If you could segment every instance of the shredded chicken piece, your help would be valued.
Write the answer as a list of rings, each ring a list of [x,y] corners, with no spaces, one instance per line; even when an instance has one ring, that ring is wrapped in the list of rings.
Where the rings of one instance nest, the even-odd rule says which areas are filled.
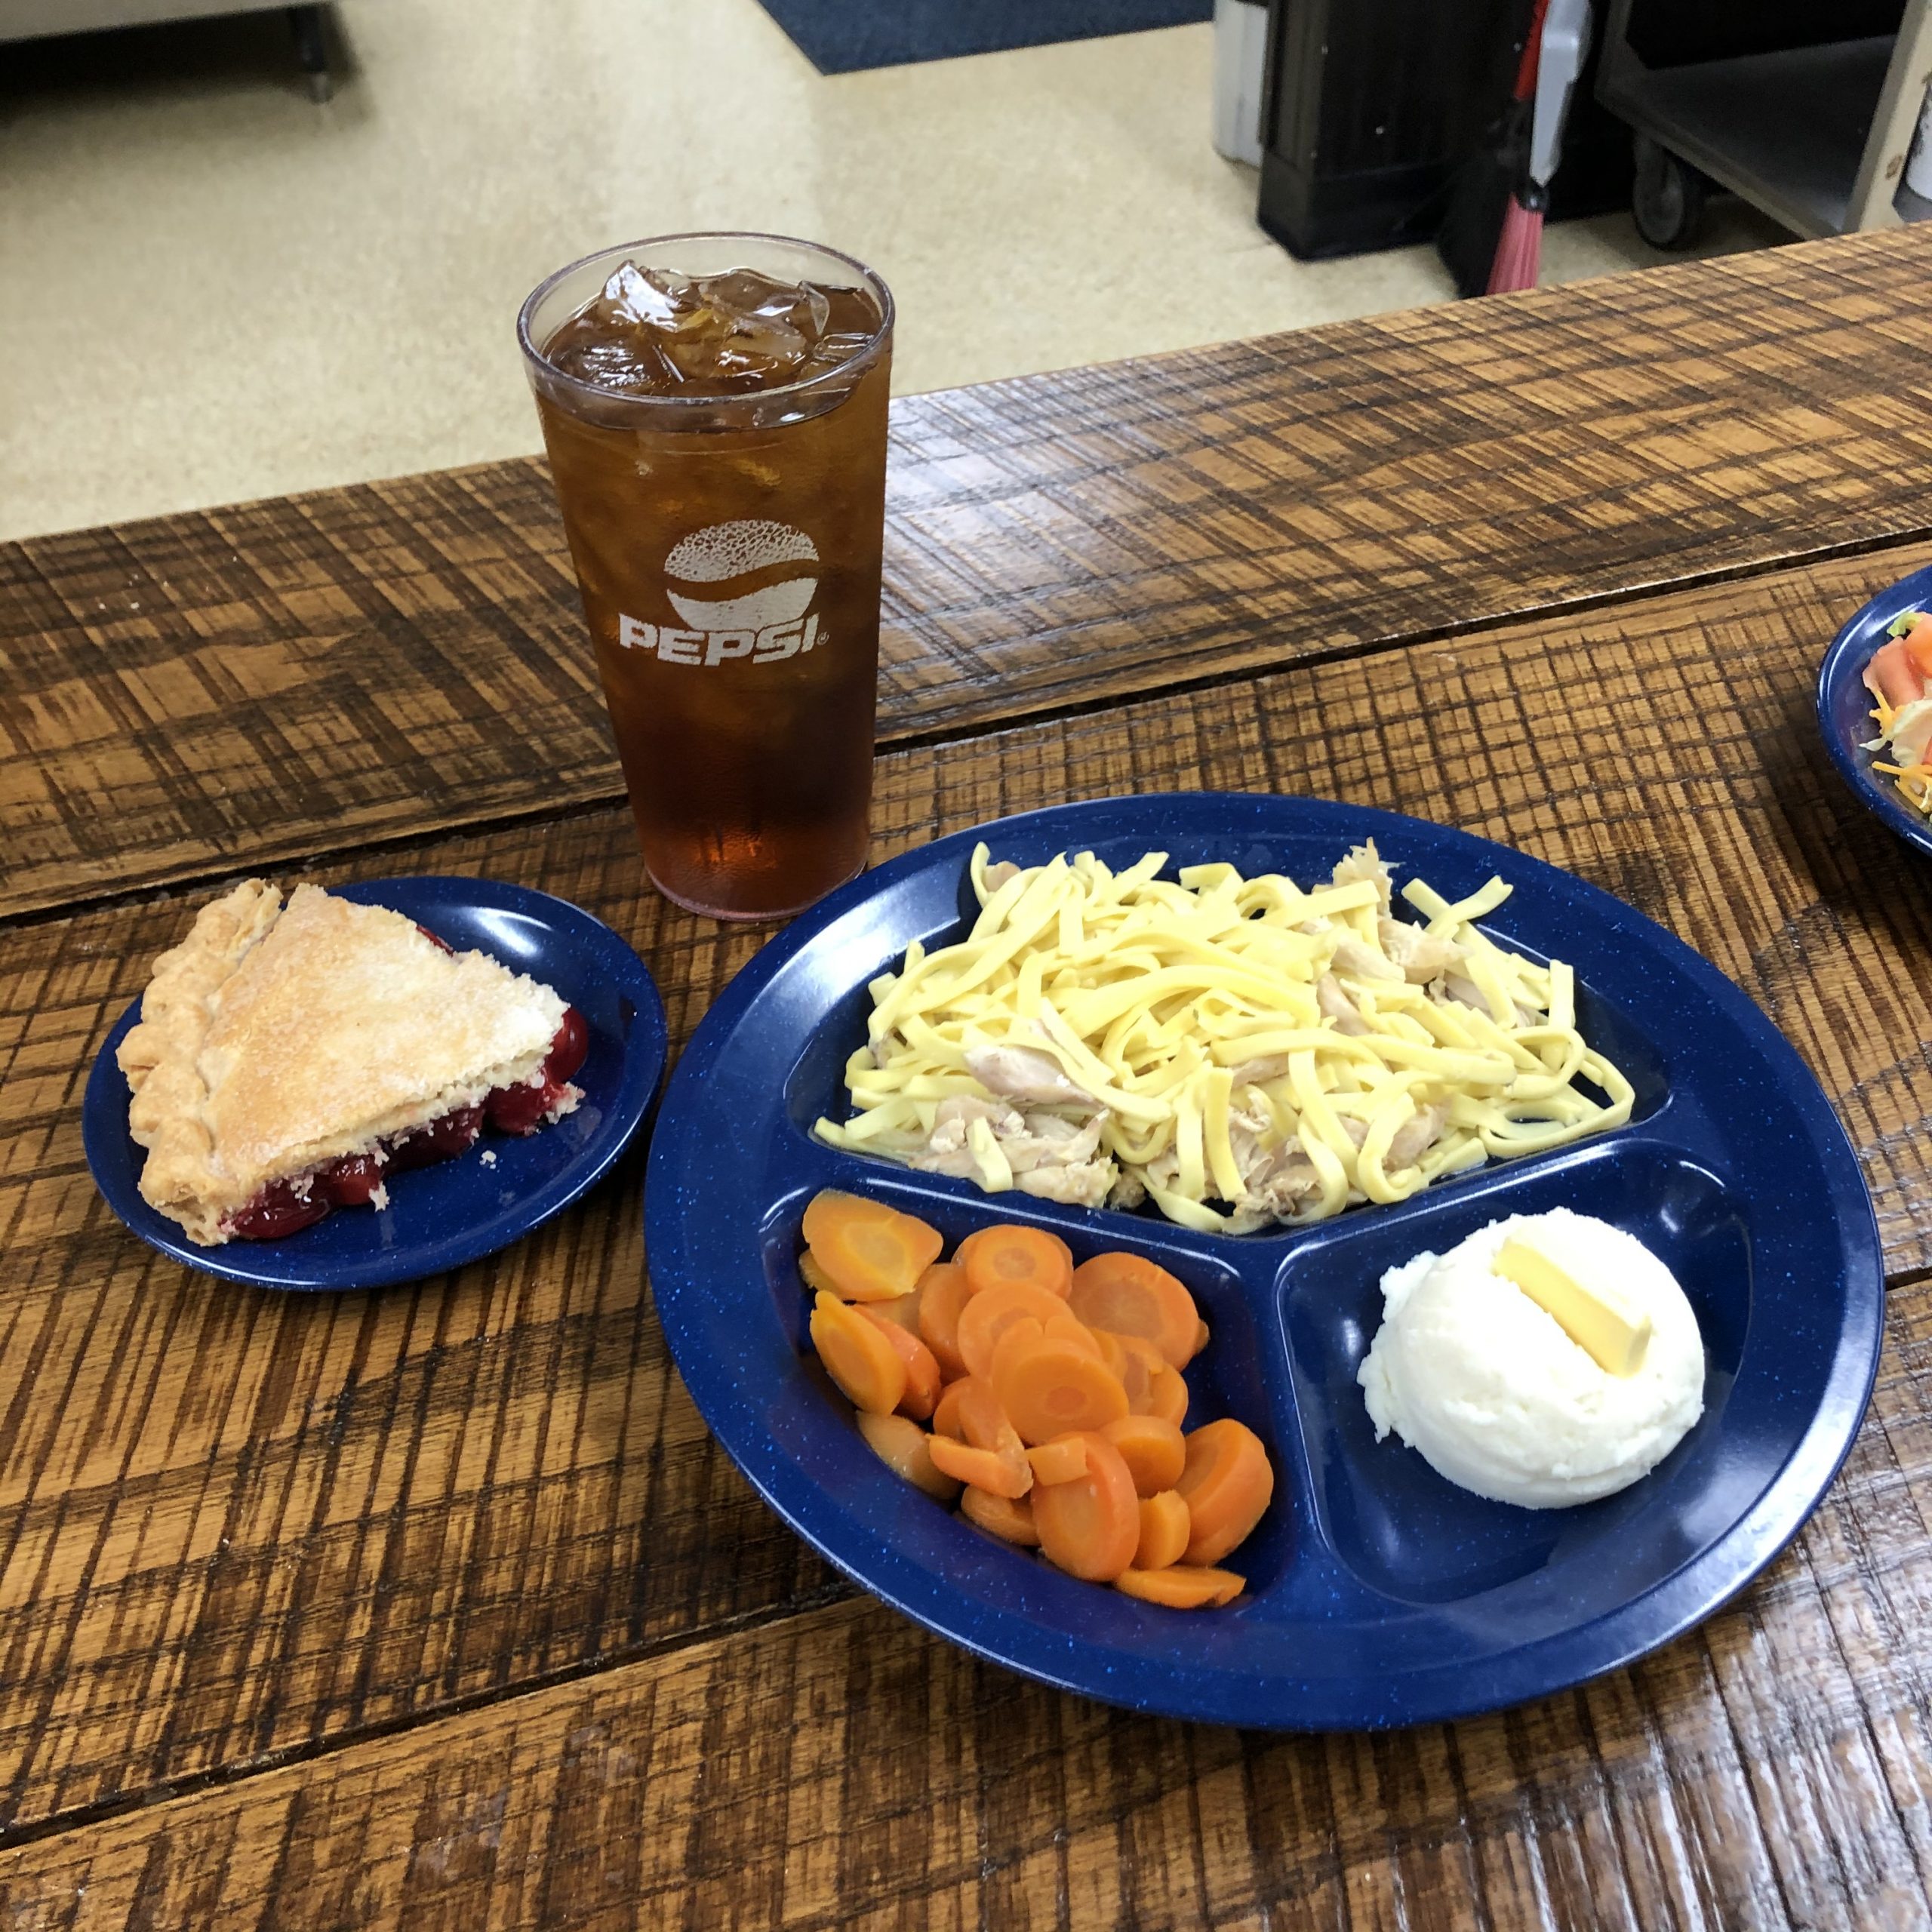
[[[1463,958],[1463,949],[1451,940],[1430,934],[1420,927],[1384,915],[1378,921],[1378,932],[1383,952],[1401,970],[1407,981],[1424,984],[1447,971]]]
[[[1232,1091],[1238,1094],[1245,1088],[1264,1086],[1284,1076],[1290,1071],[1290,1056],[1281,1054],[1253,1058],[1239,1063],[1231,1069]]]
[[[1384,1164],[1386,1171],[1395,1171],[1414,1165],[1440,1137],[1448,1119],[1449,1109],[1446,1103],[1437,1102],[1421,1108],[1394,1134]]]
[[[1097,1208],[1106,1202],[1119,1174],[1116,1165],[1112,1160],[1069,1166],[1044,1167],[1015,1174],[1015,1186],[1031,1195],[1074,1205]]]
[[[1367,880],[1375,884],[1383,912],[1386,913],[1392,903],[1392,873],[1387,864],[1382,860],[1372,840],[1351,849],[1346,857],[1334,865],[1331,875],[1332,882],[1337,886]]]
[[[968,1069],[992,1094],[1022,1104],[1072,1105],[1091,1109],[1099,1104],[1093,1095],[1073,1081],[1050,1055],[1029,1048],[1004,1044],[971,1049],[964,1055]]]
[[[1333,1022],[1337,1032],[1346,1035],[1363,1035],[1369,1033],[1370,1028],[1339,982],[1332,974],[1325,974],[1318,981],[1315,989],[1318,1011]]]
[[[1043,1111],[1023,1114],[1010,1105],[958,1095],[940,1102],[927,1144],[906,1156],[915,1170],[963,1178],[979,1178],[981,1168],[970,1142],[974,1122],[986,1122],[1013,1174],[1014,1185],[1028,1193],[1078,1204],[1097,1205],[1104,1199],[1118,1175],[1116,1164],[1109,1157],[1096,1157],[1106,1117],[1104,1110],[1081,1122]]]
[[[1486,1015],[1491,1012],[1488,1001],[1477,986],[1462,974],[1450,973],[1439,982],[1440,1000],[1463,1005]],[[1513,1008],[1518,1026],[1527,1027],[1542,1024],[1544,1015],[1517,1001]],[[1431,985],[1431,995],[1437,995],[1438,986]]]
[[[1332,958],[1334,970],[1363,981],[1398,982],[1406,978],[1403,968],[1376,948],[1350,935],[1337,942]]]
[[[1244,1228],[1287,1217],[1301,1200],[1320,1190],[1319,1177],[1297,1137],[1283,1141],[1272,1140],[1274,1124],[1267,1115],[1236,1108],[1229,1115],[1229,1146],[1242,1177],[1242,1195],[1232,1204],[1235,1220]]]
[[[1012,1107],[971,1097],[953,1097],[942,1101],[937,1109],[934,1128],[924,1147],[910,1152],[906,1158],[914,1169],[963,1178],[977,1177],[979,1165],[969,1146],[970,1127],[975,1120],[986,1120],[997,1140],[1025,1132],[1024,1118]]]

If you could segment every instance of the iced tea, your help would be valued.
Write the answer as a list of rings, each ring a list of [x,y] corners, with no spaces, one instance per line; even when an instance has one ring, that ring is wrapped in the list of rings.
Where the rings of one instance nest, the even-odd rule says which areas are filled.
[[[860,869],[867,841],[877,657],[891,300],[883,284],[856,262],[806,244],[750,235],[672,237],[608,251],[551,278],[525,303],[519,331],[648,870],[666,897],[713,916],[763,918],[798,910]]]

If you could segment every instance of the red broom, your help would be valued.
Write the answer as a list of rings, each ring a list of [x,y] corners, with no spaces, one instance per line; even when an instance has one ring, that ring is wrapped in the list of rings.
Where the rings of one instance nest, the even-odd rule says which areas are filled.
[[[1506,202],[1503,220],[1484,293],[1510,292],[1534,287],[1539,270],[1543,209],[1528,206],[1525,197],[1533,190],[1526,163],[1524,177]],[[1535,93],[1543,26],[1549,0],[1535,1],[1511,99],[1518,104],[1528,103]]]
[[[1537,0],[1513,97],[1519,102],[1534,97],[1529,161],[1523,182],[1509,202],[1485,292],[1496,294],[1533,289],[1540,275],[1542,233],[1550,180],[1555,170],[1571,91],[1581,69],[1591,20],[1588,0]]]

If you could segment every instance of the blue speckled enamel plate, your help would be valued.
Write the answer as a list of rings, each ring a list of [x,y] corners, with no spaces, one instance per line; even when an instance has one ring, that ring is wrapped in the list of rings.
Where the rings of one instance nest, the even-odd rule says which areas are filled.
[[[208,1273],[266,1287],[313,1291],[355,1290],[420,1278],[490,1254],[517,1240],[574,1201],[611,1168],[644,1118],[663,1073],[666,1049],[665,1014],[654,980],[634,950],[607,925],[568,902],[516,885],[475,878],[417,877],[352,883],[330,888],[343,897],[401,912],[459,950],[477,949],[549,985],[586,1016],[592,1035],[584,1066],[573,1078],[585,1099],[570,1115],[526,1138],[488,1134],[462,1157],[397,1177],[386,1210],[339,1210],[312,1227],[277,1241],[198,1247],[140,1197],[137,1185],[144,1153],[128,1133],[128,1088],[114,1057],[120,1041],[139,1017],[138,1001],[115,1023],[93,1066],[82,1110],[86,1157],[103,1197],[132,1231],[167,1254]]]
[[[1816,700],[1820,730],[1829,754],[1857,798],[1900,836],[1922,851],[1932,853],[1932,823],[1901,798],[1891,779],[1871,769],[1874,755],[1862,747],[1875,736],[1872,698],[1861,681],[1864,667],[1885,640],[1888,625],[1909,611],[1932,610],[1932,566],[1907,576],[1866,603],[1838,632],[1821,664]]]
[[[655,1300],[685,1383],[721,1441],[771,1505],[817,1549],[865,1587],[938,1633],[1044,1681],[1122,1705],[1201,1721],[1294,1728],[1350,1728],[1439,1720],[1541,1696],[1632,1660],[1709,1615],[1767,1564],[1818,1502],[1857,1431],[1876,1367],[1883,1290],[1876,1226],[1852,1149],[1812,1076],[1757,1008],[1711,966],[1657,925],[1590,885],[1509,849],[1412,819],[1323,801],[1235,794],[1109,801],[1043,811],[946,839],[888,863],[832,896],[765,949],[712,1008],[668,1088],[650,1164],[646,1220]],[[915,939],[940,945],[964,929],[967,858],[977,838],[1022,864],[1084,848],[1122,866],[1148,851],[1315,880],[1353,843],[1372,835],[1392,864],[1455,899],[1500,872],[1515,891],[1487,926],[1502,942],[1576,966],[1583,1029],[1629,1074],[1638,1096],[1632,1124],[1595,1141],[1447,1181],[1408,1204],[1360,1209],[1306,1231],[1235,1238],[1192,1234],[1143,1215],[1070,1209],[866,1161],[814,1143],[811,1121],[841,1107],[841,1066],[863,1036],[867,982]],[[871,1454],[804,1346],[805,1300],[794,1265],[804,1203],[826,1186],[868,1192],[928,1218],[951,1243],[992,1219],[1025,1219],[1062,1233],[1078,1257],[1121,1247],[1157,1258],[1194,1290],[1213,1338],[1189,1372],[1195,1422],[1231,1413],[1260,1432],[1278,1472],[1275,1501],[1236,1560],[1250,1590],[1229,1609],[1180,1614],[1077,1582],[986,1537],[901,1481]],[[1534,1512],[1485,1502],[1450,1486],[1395,1438],[1375,1443],[1354,1377],[1380,1318],[1383,1271],[1425,1247],[1441,1251],[1497,1216],[1563,1204],[1612,1220],[1644,1239],[1678,1273],[1700,1317],[1709,1361],[1704,1418],[1660,1468],[1622,1495],[1574,1509]]]

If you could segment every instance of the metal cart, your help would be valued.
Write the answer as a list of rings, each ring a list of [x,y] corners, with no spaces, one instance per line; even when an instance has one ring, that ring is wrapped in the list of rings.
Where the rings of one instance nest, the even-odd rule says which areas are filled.
[[[1639,232],[1655,247],[1687,247],[1696,238],[1709,186],[1724,187],[1804,238],[1868,230],[1932,218],[1932,204],[1902,186],[1902,174],[1932,74],[1932,0],[1906,0],[1897,34],[1651,69],[1630,48],[1627,31],[1634,0],[1611,0],[1597,85],[1598,100],[1635,132],[1637,169],[1632,203]]]

